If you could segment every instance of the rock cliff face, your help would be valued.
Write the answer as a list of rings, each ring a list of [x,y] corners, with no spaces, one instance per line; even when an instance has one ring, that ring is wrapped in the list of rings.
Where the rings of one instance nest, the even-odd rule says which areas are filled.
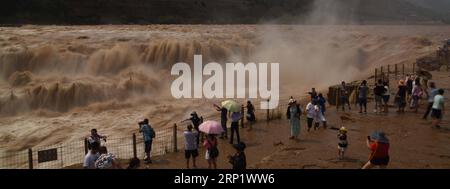
[[[0,7],[0,24],[158,24],[162,23],[183,24],[247,24],[267,22],[286,23],[305,23],[320,24],[324,19],[310,20],[310,14],[318,13],[333,17],[339,17],[338,23],[361,23],[365,24],[378,23],[398,23],[402,24],[427,23],[440,23],[449,21],[448,15],[435,10],[450,10],[449,4],[433,4],[433,6],[426,6],[418,0],[336,0],[332,1],[320,0],[216,0],[212,1],[206,0],[4,0]]]

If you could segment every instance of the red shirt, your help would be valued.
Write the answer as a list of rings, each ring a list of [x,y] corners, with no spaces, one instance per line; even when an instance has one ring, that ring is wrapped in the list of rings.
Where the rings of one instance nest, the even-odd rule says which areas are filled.
[[[369,158],[369,159],[378,158],[384,158],[389,156],[388,152],[389,150],[389,143],[381,143],[375,142],[371,144],[370,143],[370,148],[372,152]]]
[[[209,150],[214,147],[217,146],[217,140],[215,139],[211,140],[213,141],[205,140],[203,146],[208,150]]]

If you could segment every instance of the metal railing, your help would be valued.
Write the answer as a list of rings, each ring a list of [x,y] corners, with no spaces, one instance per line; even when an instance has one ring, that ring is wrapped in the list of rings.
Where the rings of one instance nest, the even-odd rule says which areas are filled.
[[[87,152],[87,144],[86,139],[82,140],[47,146],[41,146],[33,147],[23,151],[13,152],[4,151],[0,152],[0,169],[48,169],[71,168],[81,168],[85,155]],[[108,137],[105,143],[103,140],[101,145],[106,146],[109,152],[114,154],[120,159],[128,159],[133,157],[144,158],[144,146],[142,137],[132,133],[132,135],[124,137]],[[153,141],[151,155],[156,156],[163,155],[167,153],[177,151],[177,129],[175,125],[174,127],[159,128],[155,129],[156,135]]]

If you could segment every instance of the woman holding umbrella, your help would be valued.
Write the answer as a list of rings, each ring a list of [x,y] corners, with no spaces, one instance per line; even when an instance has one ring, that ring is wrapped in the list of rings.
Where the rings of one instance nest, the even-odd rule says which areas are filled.
[[[216,137],[216,135],[221,134],[223,131],[221,124],[215,121],[206,121],[199,126],[199,130],[204,133],[208,134],[207,138],[203,144],[206,150],[205,157],[205,158],[208,162],[208,167],[210,170],[212,166],[216,170],[217,166],[216,160],[219,154],[219,152],[218,147],[217,149],[218,143]]]

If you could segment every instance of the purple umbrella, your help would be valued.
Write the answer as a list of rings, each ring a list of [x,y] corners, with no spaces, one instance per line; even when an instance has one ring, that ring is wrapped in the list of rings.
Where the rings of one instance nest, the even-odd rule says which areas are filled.
[[[225,131],[222,128],[220,123],[216,121],[207,121],[205,122],[204,122],[199,126],[199,130],[207,134],[220,134]]]

